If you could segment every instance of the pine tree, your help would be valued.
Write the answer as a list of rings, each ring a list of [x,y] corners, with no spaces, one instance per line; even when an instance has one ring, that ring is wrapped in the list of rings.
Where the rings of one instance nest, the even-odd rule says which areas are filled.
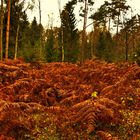
[[[40,46],[41,48],[40,43],[40,37],[42,36],[43,30],[43,26],[42,25],[37,23],[35,16],[33,20],[34,21],[32,21],[30,29],[30,34],[29,32],[30,36],[29,39],[30,37],[31,51],[32,49],[31,54],[31,58],[30,56],[31,61],[39,61],[40,60],[40,56],[44,54],[40,54]],[[43,55],[42,57],[44,57]]]
[[[8,0],[7,3],[7,24],[6,28],[7,26],[6,31],[6,42],[5,55],[5,59],[7,60],[8,59],[9,45],[9,37],[10,27],[10,23],[11,13],[10,15],[11,11],[11,0]]]
[[[108,61],[110,62],[114,60],[114,45],[113,40],[111,36],[110,32],[106,31],[100,31],[98,41],[96,47],[96,54],[97,58]]]
[[[76,61],[78,57],[78,35],[77,31],[78,31],[76,28],[76,20],[74,12],[74,6],[76,3],[76,1],[74,0],[70,1],[69,1],[64,8],[64,9],[61,14],[61,16],[62,28],[61,26],[63,33],[63,39],[64,53],[65,59],[63,60],[70,62],[76,62]]]
[[[3,60],[3,21],[4,15],[4,11],[3,8],[4,10],[3,5],[3,0],[1,0],[1,4],[0,13],[0,60]]]
[[[86,30],[87,26],[88,14],[89,9],[92,9],[93,4],[94,4],[93,0],[78,0],[79,3],[83,3],[83,6],[80,7],[80,12],[81,10],[80,15],[82,18],[83,16],[83,26],[82,35],[82,39],[80,48],[80,52],[81,56],[80,54],[80,59],[81,63],[83,63],[85,59],[85,53],[84,55],[85,48],[87,44],[87,37]],[[89,8],[90,7],[92,8]]]
[[[52,29],[49,29],[47,30],[48,34],[46,44],[45,46],[46,50],[46,58],[47,62],[52,62],[55,60],[53,59],[55,54],[54,51],[54,34]]]

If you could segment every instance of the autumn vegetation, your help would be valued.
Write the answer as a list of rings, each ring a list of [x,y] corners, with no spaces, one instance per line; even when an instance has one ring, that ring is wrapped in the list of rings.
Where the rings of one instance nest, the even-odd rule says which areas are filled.
[[[28,3],[24,0],[1,0],[0,3],[0,140],[140,140],[140,15],[133,12],[133,10],[126,0],[111,0],[105,1],[95,12],[93,0],[69,0],[61,10],[61,0],[58,0],[58,6],[60,22],[60,27],[55,27],[53,23],[54,20],[52,14],[48,15],[48,23],[46,28],[42,26],[41,0],[29,0]],[[39,17],[39,23],[35,16],[33,21],[29,22],[27,11],[38,7]],[[83,26],[82,30],[78,30],[78,22],[83,22]],[[75,8],[79,8],[79,17],[75,16]],[[93,30],[86,32],[89,26],[93,26]],[[89,19],[93,22],[89,24]]]
[[[140,140],[140,83],[139,81],[140,77],[140,69],[137,64],[127,63],[121,63],[115,64],[97,60],[93,61],[86,61],[83,65],[76,64],[57,62],[45,64],[43,63],[25,63],[21,61],[12,61],[10,60],[6,62],[0,62],[0,121],[0,140],[6,140],[34,139],[38,140],[42,139],[67,140],[76,140],[80,139],[95,140],[99,139],[108,140]]]

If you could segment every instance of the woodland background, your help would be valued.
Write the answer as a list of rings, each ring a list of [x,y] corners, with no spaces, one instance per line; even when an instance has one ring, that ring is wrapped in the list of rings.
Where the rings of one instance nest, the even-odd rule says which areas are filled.
[[[5,58],[16,59],[18,58],[23,59],[27,62],[35,61],[54,62],[62,61],[65,62],[82,62],[87,59],[92,59],[96,58],[104,60],[110,62],[126,60],[135,61],[139,59],[140,51],[139,53],[140,47],[139,35],[140,31],[140,18],[139,14],[134,14],[132,9],[130,5],[127,5],[127,0],[113,0],[105,1],[95,13],[94,9],[94,1],[90,0],[76,1],[78,0],[72,0],[67,3],[66,4],[63,9],[59,8],[61,23],[61,27],[53,27],[53,17],[49,17],[47,28],[44,28],[41,23],[41,5],[40,0],[38,0],[38,10],[40,17],[38,24],[35,16],[31,24],[26,13],[28,9],[32,10],[35,6],[35,1],[33,0],[28,4],[23,0],[14,0],[10,2],[10,0],[1,0],[0,21],[0,33],[0,52],[1,60]],[[79,30],[77,26],[77,20],[74,12],[75,6],[80,2],[79,9],[79,14],[83,19],[83,30]],[[86,29],[89,26],[93,26],[93,31],[87,32]],[[88,25],[87,21],[88,17],[94,21]],[[58,0],[59,4],[60,0]]]

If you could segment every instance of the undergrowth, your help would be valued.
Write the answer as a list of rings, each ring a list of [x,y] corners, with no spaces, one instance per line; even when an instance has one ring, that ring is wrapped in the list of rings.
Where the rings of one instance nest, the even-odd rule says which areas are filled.
[[[9,61],[7,62],[0,62],[0,140],[139,140],[140,138],[140,68],[135,64],[124,63],[118,64],[109,63],[98,61],[88,61],[81,65],[66,63],[50,63],[46,64],[38,63],[29,64],[16,61]]]

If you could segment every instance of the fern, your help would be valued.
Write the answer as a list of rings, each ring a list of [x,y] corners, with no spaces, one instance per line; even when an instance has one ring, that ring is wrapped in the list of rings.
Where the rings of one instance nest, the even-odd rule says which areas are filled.
[[[102,140],[120,140],[116,137],[113,137],[110,133],[103,131],[97,131],[97,133],[96,133],[98,137]]]
[[[67,124],[71,124],[71,125],[79,123],[82,124],[87,124],[87,132],[89,133],[93,132],[96,127],[96,123],[97,121],[106,122],[111,122],[115,117],[115,110],[112,108],[115,108],[119,106],[117,103],[109,99],[105,98],[100,98],[95,101],[89,100],[85,101],[73,106],[71,109],[72,115],[70,116],[69,123]],[[102,102],[103,104],[103,105],[101,104]],[[75,114],[73,113],[74,111],[75,113]]]
[[[23,102],[15,103],[8,102],[1,100],[0,103],[0,134],[7,135],[8,137],[8,133],[10,135],[12,133],[18,132],[17,128],[18,129],[24,133],[26,131],[31,131],[32,125],[31,117],[32,116],[28,115],[39,110],[40,112],[43,109],[42,106],[39,105],[34,103],[30,103],[28,104]],[[14,131],[16,132],[13,132]]]

